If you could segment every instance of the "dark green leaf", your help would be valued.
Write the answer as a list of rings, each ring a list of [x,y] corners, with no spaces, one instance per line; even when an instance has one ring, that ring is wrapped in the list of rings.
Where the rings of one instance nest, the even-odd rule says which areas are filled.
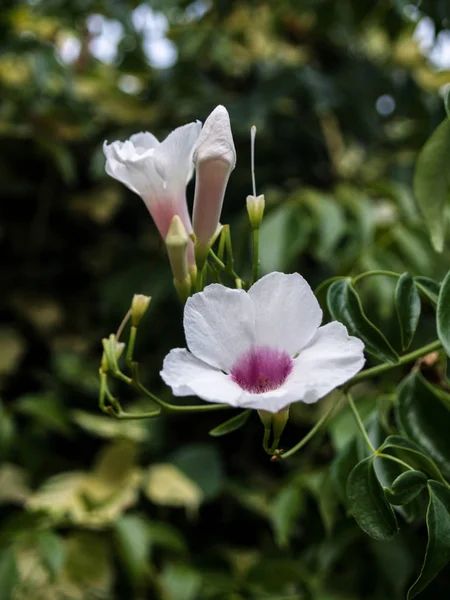
[[[36,540],[36,545],[43,562],[48,570],[53,581],[57,577],[63,565],[65,557],[65,549],[60,536],[51,531],[46,530],[38,533]]]
[[[369,457],[357,464],[350,474],[347,485],[347,495],[349,508],[362,530],[375,539],[385,541],[392,539],[398,532],[397,522],[393,509],[386,500],[383,489],[376,476],[373,461],[373,457]]]
[[[363,340],[366,346],[366,350],[384,362],[395,363],[398,361],[398,356],[382,333],[368,319],[364,313],[358,294],[352,286],[349,280],[341,280],[333,282],[328,290],[327,299],[328,307],[333,318],[343,323],[348,329],[351,334],[356,336]]]
[[[419,294],[415,285],[413,279],[409,273],[403,273],[397,284],[395,294],[395,301],[397,314],[400,328],[402,347],[404,351],[410,346],[419,321],[421,309],[421,304]]]
[[[347,482],[349,475],[357,461],[356,439],[354,438],[346,443],[344,447],[339,450],[332,463],[330,469],[330,474],[341,500],[345,502],[347,497],[346,492]]]
[[[396,407],[396,414],[399,427],[406,436],[421,446],[435,461],[439,467],[445,474],[450,475],[450,411],[437,394],[433,393],[433,389],[431,385],[426,384],[421,374],[413,372],[398,386],[398,401]]]
[[[450,357],[450,270],[446,276],[442,284],[438,300],[436,320],[437,318],[437,330],[438,336],[448,356]]]
[[[291,536],[294,531],[295,522],[298,520],[301,513],[304,508],[304,499],[302,491],[299,485],[292,481],[280,491],[273,500],[270,511],[270,519],[274,532],[275,537],[278,545],[282,547],[287,545]]]
[[[402,459],[413,467],[418,470],[422,470],[433,478],[441,480],[442,476],[436,464],[429,456],[425,455],[423,449],[417,444],[406,438],[396,435],[392,435],[387,438],[382,446],[379,450],[384,453],[391,454]]]
[[[446,119],[437,128],[426,142],[419,155],[416,165],[414,177],[414,192],[423,216],[428,228],[432,243],[436,251],[442,252],[444,245],[446,226],[444,215],[445,209],[450,193],[450,178],[448,166],[450,162],[450,120]]]
[[[116,522],[114,535],[119,555],[134,586],[139,588],[143,583],[145,576],[148,571],[148,566],[150,546],[150,538],[146,520],[137,515],[124,515]]]
[[[440,291],[441,285],[440,283],[430,278],[421,276],[414,277],[414,281],[418,288],[422,293],[426,295],[433,304],[437,304]]]
[[[411,600],[427,587],[427,586],[450,560],[450,491],[446,486],[434,481],[428,482],[429,496],[430,494],[426,520],[428,532],[428,542],[425,557],[419,577],[414,583],[408,591],[407,600]]]
[[[187,477],[193,481],[200,487],[204,494],[204,499],[210,499],[218,494],[223,484],[223,474],[222,463],[216,448],[207,444],[194,444],[180,448],[172,457],[171,462],[183,472]]]
[[[209,431],[209,435],[215,437],[219,437],[240,429],[247,421],[251,413],[251,409],[247,409],[216,427]]]
[[[18,574],[15,560],[11,551],[5,549],[0,556],[0,600],[11,600],[14,588],[18,580]]]
[[[403,473],[395,479],[390,490],[388,489],[385,490],[386,496],[390,504],[397,505],[401,505],[406,504],[413,500],[427,485],[427,477],[422,471],[411,470]]]

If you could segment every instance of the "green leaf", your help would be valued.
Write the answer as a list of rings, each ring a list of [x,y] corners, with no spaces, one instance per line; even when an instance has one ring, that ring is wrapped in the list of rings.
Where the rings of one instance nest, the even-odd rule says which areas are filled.
[[[223,469],[221,460],[217,450],[214,446],[206,444],[193,444],[181,448],[172,455],[171,462],[202,490],[205,500],[209,500],[218,495],[223,484]]]
[[[398,387],[398,400],[396,406],[396,416],[400,430],[409,438],[421,446],[437,464],[446,475],[450,475],[450,411],[437,394],[433,392],[432,386],[427,384],[420,373],[412,372]]]
[[[422,276],[414,276],[414,281],[419,290],[434,304],[437,304],[440,291],[441,285],[440,283],[430,278]]]
[[[427,485],[427,477],[422,471],[410,470],[399,475],[392,484],[391,489],[386,489],[385,491],[386,497],[390,504],[395,505],[401,505],[406,504],[413,500]]]
[[[209,431],[209,435],[215,437],[219,437],[235,431],[241,428],[247,421],[251,413],[251,409],[248,409],[241,412],[235,416]]]
[[[358,462],[356,444],[356,439],[352,438],[338,451],[330,467],[330,474],[341,501],[345,502],[347,497],[346,490],[348,478],[355,464]]]
[[[382,487],[375,473],[373,457],[369,457],[357,464],[350,474],[347,484],[347,495],[349,508],[361,529],[370,536],[381,541],[391,540],[398,532],[398,527],[394,511],[387,501]]]
[[[437,318],[437,330],[438,336],[448,356],[450,357],[450,270],[446,276],[442,284],[438,300],[436,320]]]
[[[271,505],[270,512],[270,519],[277,544],[281,547],[287,546],[290,538],[294,531],[294,525],[304,508],[304,497],[300,486],[294,482],[291,483],[282,488],[275,497]]]
[[[423,449],[416,443],[406,438],[396,435],[390,435],[379,449],[380,452],[393,455],[402,459],[417,470],[422,470],[433,478],[438,479],[443,479],[439,469],[433,460],[429,456],[425,455]]]
[[[444,212],[450,193],[450,172],[448,168],[450,161],[450,120],[446,119],[436,129],[421,150],[416,165],[413,185],[415,195],[429,231],[433,247],[438,253],[443,251],[446,227]]]
[[[149,566],[150,539],[147,521],[141,517],[136,515],[124,515],[116,523],[114,532],[114,536],[119,555],[134,586],[140,588],[144,582]]]
[[[429,496],[429,502],[426,519],[428,534],[428,542],[424,560],[419,577],[414,583],[408,591],[407,600],[411,600],[427,587],[427,586],[446,565],[450,559],[450,490],[442,484],[431,480],[428,484]]]
[[[403,273],[399,279],[396,287],[395,296],[395,303],[400,329],[402,346],[403,352],[410,346],[419,321],[421,309],[421,304],[419,295],[413,279],[409,273]]]
[[[198,600],[200,589],[202,585],[202,578],[200,574],[192,568],[182,564],[170,564],[164,568],[161,575],[160,582],[164,592],[163,597],[168,600]]]
[[[36,545],[43,562],[50,574],[52,580],[55,580],[62,568],[65,558],[65,549],[60,536],[51,531],[45,531],[39,532],[36,538]]]
[[[398,361],[398,356],[381,331],[370,322],[364,313],[359,296],[351,284],[349,280],[341,280],[333,282],[328,290],[327,299],[328,308],[331,314],[334,319],[343,323],[348,329],[351,334],[360,338],[365,344],[366,350],[384,362],[395,363]]]
[[[5,549],[0,556],[0,600],[11,600],[14,589],[18,580],[18,574],[15,560],[11,551]]]

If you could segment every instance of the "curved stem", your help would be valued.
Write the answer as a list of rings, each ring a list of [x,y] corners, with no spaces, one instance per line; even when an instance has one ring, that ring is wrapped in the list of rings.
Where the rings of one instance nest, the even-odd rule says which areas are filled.
[[[382,453],[375,452],[376,457],[386,459],[396,463],[399,464],[404,467],[408,470],[414,470],[414,468],[407,463],[397,457]]]
[[[233,407],[226,404],[215,404],[193,405],[174,405],[166,402],[151,392],[140,382],[137,363],[133,363],[133,377],[132,384],[144,394],[163,408],[169,411],[180,412],[204,412],[228,409],[232,409]]]
[[[126,324],[131,316],[132,311],[131,307],[124,317],[116,333],[115,337],[117,342],[119,342],[120,338],[121,335]]]
[[[371,441],[368,435],[364,425],[355,405],[354,401],[350,393],[346,392],[346,397],[355,418],[355,420],[358,426],[367,446],[372,454],[376,454],[376,450]]]
[[[335,276],[326,280],[320,284],[315,288],[314,293],[317,297],[321,291],[325,288],[333,283],[333,282],[338,281],[344,279],[350,279],[346,276]]]
[[[291,456],[306,445],[314,436],[326,422],[331,416],[333,412],[337,406],[342,394],[339,394],[335,401],[329,409],[317,422],[314,426],[297,444],[287,451],[277,456],[277,458],[281,459],[285,459]]]
[[[385,276],[399,278],[401,277],[401,274],[386,270],[372,270],[358,275],[352,279],[352,284],[354,285],[359,281],[367,277],[378,276]]]
[[[348,390],[357,383],[373,376],[375,376],[402,365],[412,362],[425,355],[442,348],[442,343],[438,340],[433,342],[405,355],[401,357],[397,363],[393,364],[385,363],[365,370],[359,373],[346,383],[343,390]]]

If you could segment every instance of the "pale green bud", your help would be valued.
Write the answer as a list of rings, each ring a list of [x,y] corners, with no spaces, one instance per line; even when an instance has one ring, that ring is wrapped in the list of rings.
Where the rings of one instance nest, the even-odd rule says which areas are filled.
[[[264,213],[265,205],[265,199],[264,195],[255,196],[249,195],[246,199],[247,210],[249,217],[250,222],[252,229],[259,229],[261,225]]]
[[[133,327],[138,327],[151,302],[151,297],[140,294],[135,294],[132,301],[131,308],[131,319]]]
[[[102,341],[104,351],[102,357],[101,365],[101,369],[104,373],[111,369],[114,372],[118,370],[118,360],[122,354],[125,347],[125,343],[120,343],[116,341],[116,337],[114,334],[110,334],[109,338],[104,338]]]

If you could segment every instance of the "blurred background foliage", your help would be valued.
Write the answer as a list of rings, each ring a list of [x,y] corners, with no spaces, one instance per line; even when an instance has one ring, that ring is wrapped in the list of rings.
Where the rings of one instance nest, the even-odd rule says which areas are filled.
[[[97,373],[102,337],[116,330],[135,292],[153,295],[151,309],[140,328],[137,352],[153,390],[162,392],[158,372],[165,353],[182,342],[181,317],[163,247],[141,200],[104,174],[103,140],[124,139],[136,131],[149,130],[162,139],[174,126],[205,117],[220,102],[230,111],[239,161],[229,183],[222,221],[231,223],[240,273],[249,273],[249,227],[243,206],[250,189],[249,128],[257,125],[256,172],[258,193],[266,193],[267,213],[261,236],[262,269],[301,272],[314,286],[330,276],[384,268],[441,278],[449,266],[450,250],[438,256],[432,250],[410,189],[417,151],[444,116],[442,97],[450,83],[450,8],[447,0],[216,0],[156,0],[148,2],[125,0],[3,0],[0,9],[0,239],[1,285],[0,308],[0,599],[154,598],[164,600],[336,600],[401,598],[421,564],[426,538],[424,524],[407,527],[392,543],[379,543],[364,536],[342,506],[338,475],[354,446],[356,432],[349,413],[343,408],[327,431],[285,464],[271,464],[260,447],[261,426],[255,414],[245,428],[222,439],[207,437],[219,418],[213,415],[169,417],[143,422],[117,422],[97,411]],[[395,337],[391,279],[361,286],[373,318]],[[283,441],[288,446],[298,441],[328,405],[326,400],[314,407],[296,406]],[[392,387],[388,380],[379,389],[366,384],[359,392],[358,405],[366,418],[389,403]],[[423,594],[423,598],[447,598],[449,579],[447,570]],[[418,340],[429,340],[426,308]],[[147,402],[134,397],[134,406],[148,406]]]

